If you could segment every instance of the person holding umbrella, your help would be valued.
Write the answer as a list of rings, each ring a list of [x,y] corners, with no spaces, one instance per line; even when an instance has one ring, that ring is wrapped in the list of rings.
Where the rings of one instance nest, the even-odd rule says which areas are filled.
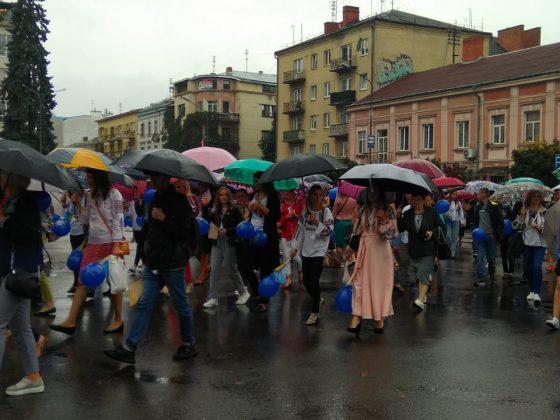
[[[461,227],[464,227],[466,223],[464,212],[461,203],[458,199],[458,195],[457,191],[452,191],[449,195],[448,200],[450,205],[448,210],[444,215],[446,226],[446,238],[451,250],[451,259],[455,258],[459,239],[459,234]]]

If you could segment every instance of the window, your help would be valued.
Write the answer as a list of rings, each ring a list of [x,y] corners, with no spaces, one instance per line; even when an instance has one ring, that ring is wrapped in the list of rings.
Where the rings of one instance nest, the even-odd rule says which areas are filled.
[[[407,126],[401,126],[403,127],[398,127],[399,149],[401,151],[408,151],[409,149],[409,127]]]
[[[151,122],[148,122],[147,135],[150,136],[151,136],[152,132],[152,127]],[[120,128],[119,126],[119,130],[120,132]]]
[[[223,128],[222,129],[222,137],[227,138],[225,139],[230,139],[231,137],[231,131],[229,127],[225,127]]]
[[[388,129],[382,129],[377,131],[377,159],[378,163],[388,163]]]
[[[10,35],[6,34],[0,34],[0,55],[3,56],[7,56],[7,45],[11,37]]]
[[[456,142],[457,148],[469,148],[469,121],[460,121],[456,123]]]
[[[341,47],[341,59],[343,63],[348,63],[351,61],[352,49],[352,45],[350,44],[348,44]]]
[[[296,73],[302,73],[303,71],[303,58],[300,58],[295,60],[294,59],[293,68]]]
[[[525,141],[528,142],[539,141],[540,137],[540,111],[531,111],[525,112]]]
[[[178,107],[178,115],[181,117],[185,115],[186,111],[186,109],[185,104],[180,104]]]
[[[311,100],[316,100],[317,98],[317,85],[312,85],[310,88],[311,96]]]
[[[222,112],[225,113],[230,113],[230,103],[227,101],[223,101],[222,104]]]
[[[331,64],[331,51],[329,50],[325,50],[324,53],[324,65],[326,66]]]
[[[317,115],[311,115],[310,120],[310,130],[316,130],[317,128]]]
[[[276,114],[276,107],[275,105],[271,105],[265,104],[266,105],[262,105],[262,116],[265,117],[274,117]]]
[[[295,89],[293,92],[293,101],[296,102],[301,102],[303,98],[303,89]]]
[[[492,129],[492,144],[505,144],[505,117],[504,113],[499,115],[495,115],[491,117]]]
[[[430,123],[428,124],[423,124],[422,127],[422,137],[423,141],[422,145],[422,149],[427,150],[432,150],[434,147],[434,136],[433,132],[434,124]]]
[[[218,105],[217,101],[208,101],[208,112],[218,112]]]
[[[359,43],[359,47],[360,55],[367,55],[369,51],[369,40],[368,38],[362,39],[360,37]]]
[[[323,85],[324,94],[324,98],[329,98],[330,96],[330,82],[324,82]]]
[[[340,91],[346,91],[351,90],[351,78],[345,78],[340,80]]]
[[[327,155],[331,154],[330,153],[330,147],[329,143],[324,143],[322,146],[322,154]]]
[[[362,91],[367,89],[369,84],[367,77],[367,73],[365,73],[360,75],[360,90]]]
[[[263,93],[267,93],[274,94],[276,93],[276,86],[272,85],[263,85],[262,88]]]
[[[140,136],[143,137],[145,136],[145,125],[143,122],[140,127],[141,128],[140,131]]]
[[[366,131],[358,131],[358,144],[357,151],[358,149],[358,154],[366,154],[367,150],[367,135]]]
[[[347,141],[343,141],[341,144],[340,149],[340,157],[344,158],[347,157],[348,149],[348,143]]]
[[[224,80],[223,83],[223,90],[231,90],[231,82],[228,80]]]
[[[339,118],[340,124],[344,124],[348,123],[348,113],[346,110],[342,110],[339,115]]]
[[[303,125],[303,121],[302,117],[296,117],[298,118],[293,118],[291,123],[292,127],[292,130],[296,131],[297,130],[302,130]]]
[[[312,54],[311,57],[311,68],[312,70],[317,69],[318,65],[318,58],[317,54]]]
[[[330,126],[330,114],[328,113],[324,113],[323,116],[323,127],[325,128],[329,128]]]
[[[297,144],[293,144],[295,145],[291,145],[290,150],[290,152],[292,156],[294,155],[301,154],[301,145]]]
[[[156,121],[158,120],[154,121],[154,133],[156,133],[157,135],[158,131],[158,121]]]
[[[316,155],[316,146],[317,145],[313,144],[309,146],[309,153],[312,155]]]
[[[268,139],[271,139],[273,135],[273,132],[269,130],[261,130],[261,141],[268,141]]]

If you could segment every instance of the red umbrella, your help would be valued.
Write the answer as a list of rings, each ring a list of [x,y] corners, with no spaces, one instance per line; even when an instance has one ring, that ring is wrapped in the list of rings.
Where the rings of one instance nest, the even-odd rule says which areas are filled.
[[[392,164],[404,168],[413,170],[422,173],[426,174],[429,178],[437,178],[445,176],[443,172],[433,163],[427,160],[416,158],[412,158],[414,159],[409,159],[397,161]]]
[[[462,190],[457,192],[457,196],[459,200],[471,200],[476,198],[476,195],[465,190]]]
[[[465,186],[464,182],[457,178],[447,177],[443,176],[445,177],[441,177],[432,179],[432,181],[438,188],[443,189],[464,188]]]

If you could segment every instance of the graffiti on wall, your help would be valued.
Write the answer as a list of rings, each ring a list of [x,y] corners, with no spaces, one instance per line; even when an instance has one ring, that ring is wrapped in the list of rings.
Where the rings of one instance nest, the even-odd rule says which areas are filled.
[[[408,74],[413,72],[412,58],[406,54],[402,54],[392,59],[386,58],[381,58],[381,64],[377,65],[376,80],[380,86],[399,79]]]

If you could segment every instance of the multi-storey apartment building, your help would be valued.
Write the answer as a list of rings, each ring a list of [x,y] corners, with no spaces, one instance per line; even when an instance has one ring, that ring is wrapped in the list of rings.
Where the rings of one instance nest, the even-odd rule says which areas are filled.
[[[137,131],[138,121],[138,108],[130,111],[110,116],[97,121],[98,127],[98,132],[97,145],[96,149],[111,158],[119,158],[129,150],[137,149],[138,141]]]
[[[164,116],[166,111],[172,106],[173,102],[171,99],[166,99],[152,104],[138,111],[138,126],[139,132],[138,137],[139,141],[138,145],[138,149],[142,150],[151,149],[160,149],[164,147],[166,140],[164,122]]]

